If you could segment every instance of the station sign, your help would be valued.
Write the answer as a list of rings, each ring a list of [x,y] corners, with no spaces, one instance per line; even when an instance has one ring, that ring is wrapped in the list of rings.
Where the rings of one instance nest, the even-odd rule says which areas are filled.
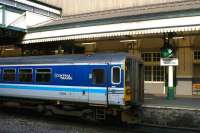
[[[178,66],[178,58],[161,58],[160,61],[160,65],[163,66]]]

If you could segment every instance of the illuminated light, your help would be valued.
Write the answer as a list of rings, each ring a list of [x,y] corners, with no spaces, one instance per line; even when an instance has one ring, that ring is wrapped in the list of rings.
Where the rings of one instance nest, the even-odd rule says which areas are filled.
[[[184,37],[182,36],[178,36],[180,37],[173,37],[172,39],[176,40],[180,39],[184,39]]]
[[[80,44],[84,45],[89,45],[96,44],[96,42],[87,42],[83,43]]]
[[[120,42],[122,43],[131,42],[137,42],[137,40],[121,40]]]
[[[130,95],[131,93],[131,89],[126,89],[125,93],[126,91],[126,95]]]
[[[184,39],[184,37],[182,36],[178,36],[176,37],[172,37],[172,39],[176,40],[180,39]],[[166,40],[170,39],[168,38],[167,36]]]
[[[59,105],[60,105],[60,101],[57,101],[56,104]]]
[[[5,51],[10,51],[15,49],[13,48],[9,48],[5,49]]]

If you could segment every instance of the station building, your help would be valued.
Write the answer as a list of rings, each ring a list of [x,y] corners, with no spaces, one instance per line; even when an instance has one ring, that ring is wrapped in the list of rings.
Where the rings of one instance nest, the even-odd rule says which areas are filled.
[[[47,10],[46,14],[41,14],[44,18],[44,19],[32,17],[32,19],[27,18],[26,27],[23,27],[24,31],[23,37],[17,43],[18,47],[23,55],[61,54],[74,54],[83,53],[88,54],[106,52],[127,52],[143,59],[145,66],[145,94],[161,95],[165,95],[166,93],[164,82],[166,77],[166,67],[160,66],[160,49],[163,45],[165,39],[164,34],[171,35],[171,43],[176,51],[176,56],[179,60],[179,64],[176,68],[176,78],[177,82],[176,95],[186,95],[191,96],[200,95],[200,22],[200,0],[143,0],[139,1],[127,0],[86,0],[82,1],[78,0],[40,0],[40,2],[34,1],[35,3],[49,8],[40,7],[42,12],[43,11]],[[34,14],[34,12],[27,9],[24,10]],[[34,24],[31,24],[37,20],[43,20]],[[55,6],[50,6],[47,4],[52,4]],[[33,7],[33,4],[28,5]]]

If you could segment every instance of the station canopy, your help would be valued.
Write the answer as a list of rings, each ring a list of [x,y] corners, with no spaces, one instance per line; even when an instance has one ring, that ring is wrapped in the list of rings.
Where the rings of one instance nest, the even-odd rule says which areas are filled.
[[[186,10],[180,9],[180,11],[167,12],[157,13],[151,13],[142,15],[138,14],[131,14],[133,15],[127,14],[125,17],[122,11],[121,16],[115,16],[115,14],[109,14],[108,18],[100,16],[92,14],[87,15],[72,16],[61,18],[30,28],[24,38],[22,44],[38,43],[45,42],[61,41],[70,40],[94,39],[103,38],[107,38],[125,36],[131,36],[133,37],[139,35],[156,34],[174,32],[181,32],[200,31],[200,7],[192,6],[196,9]],[[168,5],[162,5],[165,6],[170,6]],[[129,9],[128,13],[131,12]]]

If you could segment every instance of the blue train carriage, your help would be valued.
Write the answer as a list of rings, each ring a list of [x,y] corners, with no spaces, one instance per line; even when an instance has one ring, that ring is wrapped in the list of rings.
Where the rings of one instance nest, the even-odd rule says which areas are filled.
[[[130,112],[134,112],[135,107],[142,104],[144,96],[143,95],[144,91],[143,69],[143,63],[138,59],[125,53],[115,53],[111,54],[78,55],[68,55],[46,56],[24,57],[16,57],[0,58],[0,97],[1,101],[13,101],[21,103],[33,103],[45,109],[45,105],[50,105],[59,104],[59,108],[63,108],[70,105],[70,110],[81,110],[82,115],[86,115],[82,112],[87,112],[88,115],[95,116],[95,119],[105,119],[107,114],[115,115],[119,113],[123,118],[121,119],[130,119]],[[84,109],[90,109],[89,113]]]

